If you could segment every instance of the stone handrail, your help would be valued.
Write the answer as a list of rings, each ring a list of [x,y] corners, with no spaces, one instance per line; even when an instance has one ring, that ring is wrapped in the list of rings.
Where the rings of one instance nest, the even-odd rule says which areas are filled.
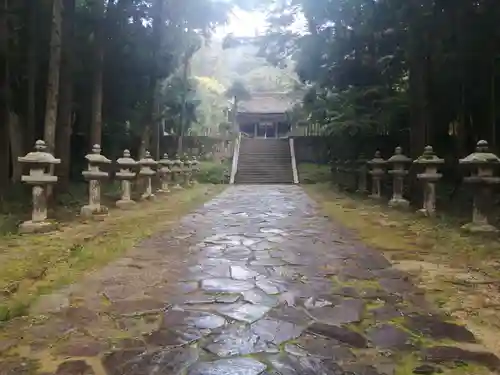
[[[242,135],[240,131],[237,136],[235,143],[233,155],[232,166],[230,180],[230,184],[234,184],[235,178],[237,171],[239,154]]]
[[[291,156],[291,160],[293,175],[293,182],[294,184],[298,184],[299,182],[298,173],[296,164],[296,160],[294,144],[294,138],[290,137],[289,139],[290,151]]]

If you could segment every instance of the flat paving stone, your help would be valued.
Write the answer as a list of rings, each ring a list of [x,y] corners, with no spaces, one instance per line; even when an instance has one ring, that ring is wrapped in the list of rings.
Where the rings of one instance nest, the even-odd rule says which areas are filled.
[[[267,366],[257,360],[250,358],[235,358],[233,359],[223,359],[212,362],[201,362],[189,369],[188,375],[258,375],[263,373]]]
[[[368,332],[367,336],[374,346],[385,349],[402,349],[400,350],[408,349],[411,345],[410,334],[407,332],[399,328],[388,324],[386,324],[372,329]]]
[[[257,278],[256,285],[266,293],[269,294],[277,294],[288,291],[288,286],[287,286],[285,281],[264,277],[259,277],[261,278]]]
[[[210,279],[211,278],[201,281],[201,289],[202,289],[208,292],[217,293],[239,293],[254,288],[255,284],[250,282],[241,280],[225,279],[222,278]]]
[[[199,353],[196,348],[189,347],[185,348],[180,348],[169,350],[162,350],[151,352],[138,353],[117,352],[122,355],[117,355],[112,362],[108,358],[104,360],[104,366],[109,375],[144,375],[165,374],[178,375],[182,374],[199,359]]]
[[[258,335],[252,331],[248,325],[241,325],[233,324],[225,328],[220,332],[211,336],[211,338],[203,347],[208,351],[220,357],[227,357],[241,355],[246,355],[263,351],[266,348],[261,343]]]
[[[259,273],[246,267],[242,266],[231,266],[230,269],[231,278],[232,278],[236,280],[245,280],[252,279],[260,275]]]
[[[230,318],[240,321],[251,323],[263,317],[271,308],[271,307],[263,305],[257,305],[246,303],[242,303],[221,307],[218,311],[222,314]]]
[[[262,305],[270,307],[275,307],[280,302],[278,298],[273,295],[269,295],[260,289],[255,288],[248,291],[243,292],[242,295],[244,300],[250,303],[258,305]]]

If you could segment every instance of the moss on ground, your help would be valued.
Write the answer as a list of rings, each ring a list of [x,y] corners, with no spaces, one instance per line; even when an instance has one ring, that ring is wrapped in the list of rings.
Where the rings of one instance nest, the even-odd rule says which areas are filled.
[[[347,195],[334,190],[329,184],[303,186],[311,197],[317,201],[326,215],[343,225],[355,231],[361,240],[367,244],[382,251],[394,266],[409,273],[417,284],[426,290],[428,299],[436,305],[449,312],[454,319],[467,326],[483,343],[487,348],[500,356],[500,242],[494,239],[464,235],[452,220],[442,217],[434,219],[422,218],[410,212],[402,212],[390,209],[386,206],[358,196]]]
[[[298,174],[300,183],[305,184],[310,184],[323,183],[331,181],[331,173],[329,165],[323,165],[311,163],[299,163],[297,166]]]
[[[134,210],[126,211],[112,209],[109,216],[100,221],[75,222],[63,224],[58,232],[39,235],[4,235],[0,237],[0,320],[4,321],[27,314],[29,308],[39,295],[51,293],[56,289],[72,283],[89,271],[100,268],[121,255],[141,240],[160,230],[164,230],[176,223],[178,219],[197,206],[223,190],[222,186],[197,185],[196,187],[159,198],[153,202],[141,202]]]

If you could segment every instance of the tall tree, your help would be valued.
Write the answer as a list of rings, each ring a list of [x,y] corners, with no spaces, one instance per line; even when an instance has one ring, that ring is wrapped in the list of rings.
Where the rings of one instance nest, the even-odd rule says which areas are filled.
[[[92,87],[91,110],[90,139],[90,147],[95,144],[102,144],[102,138],[103,82],[104,59],[105,25],[105,4],[104,0],[93,0],[92,8],[93,12],[93,19],[95,23],[93,35],[93,68]]]
[[[55,148],[59,90],[61,56],[62,36],[61,32],[62,22],[62,0],[53,0],[52,5],[51,26],[50,49],[50,57],[48,69],[48,74],[46,92],[46,103],[44,127],[44,139],[50,152],[54,152]]]
[[[67,189],[69,184],[71,159],[71,140],[73,120],[73,102],[74,84],[73,80],[74,60],[74,33],[75,11],[75,0],[64,0],[64,8],[62,28],[63,32],[62,63],[61,69],[60,98],[56,139],[56,151],[59,158],[61,158],[61,164],[59,170],[60,181],[58,185],[59,189],[63,191]]]

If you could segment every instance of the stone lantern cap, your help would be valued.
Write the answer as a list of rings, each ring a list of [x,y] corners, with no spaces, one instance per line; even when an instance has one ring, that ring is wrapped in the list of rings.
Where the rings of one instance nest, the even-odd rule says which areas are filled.
[[[387,163],[387,161],[382,158],[381,155],[380,151],[376,151],[374,157],[374,158],[369,161],[368,160],[368,164],[375,166],[379,166],[381,167],[386,165]]]
[[[119,166],[125,168],[133,168],[137,166],[138,162],[131,158],[131,154],[129,150],[125,149],[123,153],[123,157],[120,158],[116,161]]]
[[[21,181],[31,185],[43,185],[57,183],[58,177],[45,172],[44,169],[50,165],[60,164],[60,160],[53,157],[50,153],[46,152],[46,144],[42,139],[35,142],[35,151],[29,153],[23,157],[18,157],[18,161],[21,163],[27,164],[31,167],[29,174],[21,176]]]
[[[140,172],[139,170],[139,175],[144,176],[153,176],[157,173],[152,169],[152,167],[157,165],[157,163],[151,156],[150,152],[146,150],[145,157],[141,159],[138,163],[141,167]]]
[[[437,172],[437,166],[444,164],[444,159],[439,158],[434,152],[432,146],[426,146],[422,155],[413,162],[414,164],[419,165],[426,167],[425,171],[423,173],[417,174],[417,178],[424,181],[433,182],[438,181],[443,175]]]
[[[101,147],[97,144],[92,147],[92,153],[85,156],[85,157],[89,163],[89,167],[97,167],[100,165],[110,164],[111,160],[107,159],[105,156],[101,155]],[[102,171],[98,169],[94,170],[89,169],[81,172],[85,179],[89,180],[93,180],[104,179],[108,177],[108,172]]]
[[[473,166],[478,165],[488,165],[495,166],[500,163],[500,158],[493,153],[489,152],[489,147],[488,142],[484,140],[480,140],[477,144],[476,151],[464,158],[459,160],[459,164],[464,165],[469,165]]]
[[[152,167],[157,165],[158,163],[151,157],[151,153],[148,151],[146,151],[145,156],[145,157],[139,160],[138,164],[142,166],[147,166]]]
[[[402,148],[398,146],[398,147],[395,148],[395,152],[393,156],[390,157],[387,161],[387,163],[392,164],[401,164],[408,163],[412,162],[412,159],[403,154],[403,152]]]
[[[169,168],[173,163],[169,158],[168,154],[166,153],[164,153],[162,159],[159,160],[158,163],[159,164],[166,168]]]
[[[432,146],[426,146],[424,150],[424,153],[413,162],[415,164],[424,165],[422,166],[431,165],[439,165],[444,164],[444,159],[439,158],[434,152]]]
[[[130,151],[126,149],[123,153],[123,157],[117,159],[117,163],[121,170],[115,173],[116,178],[123,180],[131,180],[135,178],[135,173],[129,170],[123,170],[126,169],[131,169],[135,168],[138,164],[135,160],[131,158]]]
[[[96,165],[103,164],[110,164],[112,160],[110,160],[103,155],[101,153],[101,149],[100,145],[96,144],[95,144],[92,149],[91,153],[84,157],[88,160],[89,164]]]
[[[30,152],[26,155],[22,157],[18,157],[18,161],[21,163],[32,164],[36,164],[46,166],[60,164],[61,160],[56,158],[50,153],[46,152],[47,146],[43,140],[37,140],[35,144],[35,151]]]
[[[376,177],[380,177],[384,175],[385,174],[384,169],[384,168],[387,163],[387,161],[382,158],[381,155],[380,151],[376,151],[374,157],[374,158],[369,161],[368,160],[368,164],[372,166],[372,170],[368,172],[370,173],[369,174]]]
[[[476,151],[463,159],[459,160],[459,164],[468,167],[477,169],[472,172],[472,176],[466,177],[464,178],[464,182],[472,184],[492,185],[500,183],[500,177],[493,177],[493,169],[500,164],[500,160],[497,155],[489,152],[487,140],[482,140],[477,143]]]

